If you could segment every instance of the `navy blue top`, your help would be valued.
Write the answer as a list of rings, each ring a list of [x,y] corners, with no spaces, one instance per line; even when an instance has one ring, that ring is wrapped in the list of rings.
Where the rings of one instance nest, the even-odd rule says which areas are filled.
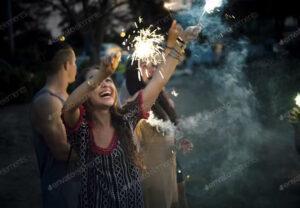
[[[66,161],[60,161],[55,159],[49,148],[45,142],[43,136],[39,133],[33,128],[33,141],[36,153],[37,159],[40,175],[41,182],[42,200],[44,208],[73,208],[77,207],[78,201],[78,195],[80,188],[80,184],[77,177],[75,177],[72,175],[70,170],[68,170]],[[45,89],[38,92],[34,97],[35,99],[42,94],[48,93],[50,95],[55,97],[64,103],[64,99],[48,90]]]

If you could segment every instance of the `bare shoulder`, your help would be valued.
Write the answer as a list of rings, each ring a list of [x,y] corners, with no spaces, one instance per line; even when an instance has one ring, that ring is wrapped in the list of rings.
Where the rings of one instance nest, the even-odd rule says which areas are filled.
[[[55,119],[53,118],[60,118],[61,112],[63,106],[61,102],[55,97],[52,96],[48,94],[45,94],[41,95],[34,100],[32,104],[32,111],[34,120],[40,120],[40,121],[44,120],[48,120],[50,121]]]

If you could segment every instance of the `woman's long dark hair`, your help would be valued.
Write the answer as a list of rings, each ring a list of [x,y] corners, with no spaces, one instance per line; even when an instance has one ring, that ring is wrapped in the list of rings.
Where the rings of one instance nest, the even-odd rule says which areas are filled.
[[[177,115],[174,108],[171,106],[167,93],[163,90],[162,90],[159,95],[155,103],[152,107],[151,109],[156,117],[159,119],[163,119],[164,121],[169,120],[176,125],[177,125]],[[127,63],[127,68],[125,76],[126,76],[126,87],[128,91],[131,96],[133,95],[140,90],[144,88],[145,88],[146,84],[142,81],[144,80],[139,80],[138,64],[135,60],[132,65],[130,59]]]
[[[110,108],[112,124],[118,136],[121,145],[124,150],[126,155],[130,161],[134,163],[137,167],[142,168],[142,163],[141,156],[137,153],[137,148],[133,141],[133,133],[131,130],[130,126],[124,122],[123,116],[125,112],[123,112],[121,108],[118,105],[118,95],[116,90],[116,98],[114,102],[114,105]],[[76,85],[78,86],[86,80],[86,76],[89,71],[94,70],[101,70],[99,66],[100,65],[94,65],[94,66],[83,69],[80,73]],[[89,119],[91,118],[88,105],[89,105],[87,100],[83,105],[84,105],[87,110],[87,118]]]

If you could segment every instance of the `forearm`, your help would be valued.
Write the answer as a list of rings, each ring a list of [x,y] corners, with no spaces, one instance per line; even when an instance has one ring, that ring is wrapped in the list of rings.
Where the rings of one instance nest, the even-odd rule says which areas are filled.
[[[149,111],[163,88],[167,83],[174,72],[179,62],[179,60],[169,55],[168,55],[164,64],[163,64],[158,68],[154,74],[152,79],[151,80],[144,90],[143,97],[144,98],[143,103],[143,107],[145,111]]]
[[[92,91],[105,79],[109,76],[109,73],[106,72],[106,70],[98,70],[95,76],[87,80],[83,83],[73,92],[71,94],[68,98],[64,105],[63,112],[63,113],[67,111],[71,111],[79,108],[80,105],[86,101],[88,97],[88,93]]]
[[[165,58],[166,57],[167,57],[171,51],[172,48],[167,45],[164,51]]]

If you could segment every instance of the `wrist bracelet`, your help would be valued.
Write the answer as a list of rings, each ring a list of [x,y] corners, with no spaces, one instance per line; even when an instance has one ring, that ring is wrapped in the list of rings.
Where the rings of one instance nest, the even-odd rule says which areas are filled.
[[[178,36],[177,39],[180,43],[185,44],[185,42],[182,38]]]
[[[178,47],[184,49],[186,48],[186,44],[183,44],[177,41],[176,42]]]
[[[174,54],[175,53],[179,56],[183,56],[185,54],[185,50],[181,48],[176,48],[176,47],[170,51],[172,52],[172,50]]]
[[[171,54],[169,54],[169,56],[175,59],[180,62],[180,61],[179,57],[177,57]]]
[[[181,55],[176,49],[172,49],[170,52],[170,54],[176,57],[180,57]]]
[[[181,56],[185,54],[185,49],[183,48],[178,47],[174,47],[174,49],[172,50],[174,50]]]
[[[174,51],[175,49],[177,53],[181,55],[184,55],[185,53],[185,44],[184,46],[176,45],[174,47]]]
[[[171,57],[176,59],[180,62],[184,60],[182,59],[184,59],[182,55],[178,53],[174,48],[169,54]]]
[[[171,49],[171,50],[175,47],[169,47],[167,44],[166,47],[167,49]]]

